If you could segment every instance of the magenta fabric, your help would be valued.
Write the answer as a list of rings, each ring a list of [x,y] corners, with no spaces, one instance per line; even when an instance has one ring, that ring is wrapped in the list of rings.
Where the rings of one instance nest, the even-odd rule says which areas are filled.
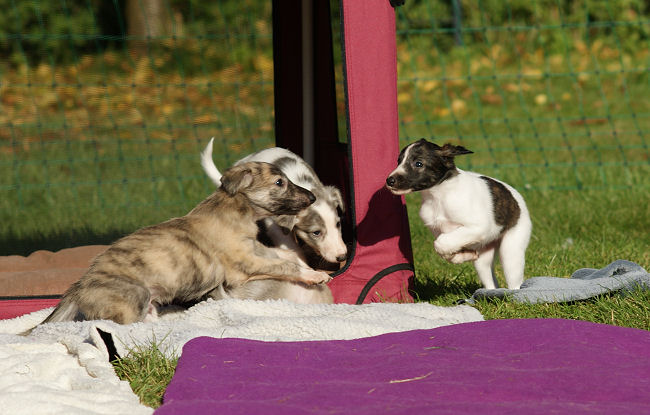
[[[413,263],[407,214],[404,199],[393,195],[384,188],[386,176],[396,167],[399,151],[397,96],[395,11],[387,0],[342,0],[345,76],[350,135],[350,162],[352,171],[353,207],[355,226],[355,246],[352,251],[353,257],[347,269],[330,283],[335,302],[355,303],[362,289],[374,275],[393,265]],[[413,301],[407,289],[414,271],[398,270],[384,277],[370,291],[363,301]]]
[[[409,331],[353,340],[300,342],[264,342],[241,339],[196,338],[185,345],[175,374],[164,396],[164,404],[156,411],[156,415],[210,414],[409,414],[550,414],[633,414],[650,413],[650,333],[642,330],[560,319],[537,319],[533,320],[495,320],[454,325],[428,330]]]

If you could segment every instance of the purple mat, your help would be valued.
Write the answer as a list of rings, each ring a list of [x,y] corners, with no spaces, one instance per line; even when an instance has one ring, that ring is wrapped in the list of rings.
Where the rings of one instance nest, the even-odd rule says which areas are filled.
[[[185,345],[175,374],[164,396],[164,403],[155,414],[295,414],[346,413],[363,414],[482,413],[519,413],[532,414],[569,413],[650,414],[650,332],[586,322],[554,319],[530,320],[495,320],[390,334],[354,340],[299,342],[264,342],[240,339],[196,338]]]

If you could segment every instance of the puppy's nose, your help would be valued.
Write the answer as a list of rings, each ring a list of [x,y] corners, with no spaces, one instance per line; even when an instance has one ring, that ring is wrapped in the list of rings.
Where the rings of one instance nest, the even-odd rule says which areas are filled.
[[[312,192],[308,191],[307,190],[309,200],[311,205],[313,203],[316,201],[316,198]]]
[[[386,180],[386,184],[391,187],[395,185],[396,180],[393,176],[389,176]]]
[[[337,262],[342,262],[346,259],[347,255],[340,255],[336,257]]]

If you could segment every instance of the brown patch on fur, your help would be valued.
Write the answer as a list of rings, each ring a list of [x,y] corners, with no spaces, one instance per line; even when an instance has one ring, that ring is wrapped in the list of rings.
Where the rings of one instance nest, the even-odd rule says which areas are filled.
[[[486,176],[481,176],[481,178],[487,182],[493,201],[494,217],[497,224],[503,226],[502,233],[513,227],[518,222],[520,214],[520,208],[517,202],[514,198],[509,190],[501,183],[493,179]]]

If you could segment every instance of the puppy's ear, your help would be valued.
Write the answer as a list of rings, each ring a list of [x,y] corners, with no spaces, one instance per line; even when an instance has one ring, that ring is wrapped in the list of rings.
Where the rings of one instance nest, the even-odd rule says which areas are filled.
[[[295,226],[298,220],[296,215],[280,215],[274,217],[274,222],[281,227],[284,234],[288,234]]]
[[[221,187],[231,196],[235,195],[239,191],[251,185],[254,177],[250,168],[239,166],[234,166],[225,171],[221,179]]]
[[[441,147],[434,143],[429,141],[424,138],[422,138],[415,143],[412,144],[418,144],[430,147],[431,148],[434,150],[439,150]]]
[[[333,186],[326,186],[326,190],[330,198],[334,203],[335,207],[342,213],[345,212],[345,207],[343,198],[341,193],[339,189]]]
[[[469,150],[462,146],[457,146],[447,143],[440,147],[439,154],[444,157],[454,157],[459,155],[468,154],[472,154],[473,152]]]

